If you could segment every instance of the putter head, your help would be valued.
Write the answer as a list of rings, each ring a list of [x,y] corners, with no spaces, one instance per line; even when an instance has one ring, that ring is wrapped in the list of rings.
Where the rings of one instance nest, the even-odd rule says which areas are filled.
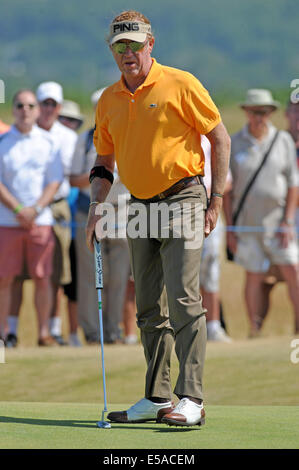
[[[100,428],[109,429],[111,428],[111,424],[105,421],[98,421],[97,423],[97,427]]]

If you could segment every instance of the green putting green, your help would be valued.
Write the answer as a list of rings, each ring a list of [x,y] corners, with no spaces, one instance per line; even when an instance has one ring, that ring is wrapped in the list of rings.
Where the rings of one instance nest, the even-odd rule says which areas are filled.
[[[101,419],[102,405],[75,403],[50,403],[0,402],[0,448],[4,449],[218,449],[290,449],[298,448],[299,436],[298,426],[299,418],[299,406],[225,406],[215,405],[206,407],[207,418],[206,425],[201,428],[197,426],[188,428],[174,427],[155,423],[137,424],[120,424],[112,423],[111,429],[100,429],[96,427],[97,420]],[[122,404],[109,407],[109,411],[128,408],[129,404]]]

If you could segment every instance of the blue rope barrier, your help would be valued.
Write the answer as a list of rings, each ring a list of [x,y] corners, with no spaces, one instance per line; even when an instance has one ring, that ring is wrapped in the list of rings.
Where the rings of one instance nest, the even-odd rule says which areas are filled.
[[[284,228],[282,227],[268,227],[266,228],[262,226],[224,226],[219,228],[224,232],[247,233],[262,233],[268,231],[272,231],[276,233],[281,233],[289,231],[291,227]],[[54,225],[59,225],[64,227],[79,228],[77,227],[83,228],[87,227],[85,223],[71,222],[55,222]],[[123,228],[127,225],[115,225],[114,228],[119,229]],[[299,226],[294,226],[293,229],[299,235]]]

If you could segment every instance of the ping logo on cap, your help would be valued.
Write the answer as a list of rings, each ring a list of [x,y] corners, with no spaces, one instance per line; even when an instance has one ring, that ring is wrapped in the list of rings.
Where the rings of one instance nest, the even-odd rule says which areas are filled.
[[[145,35],[151,33],[151,25],[140,21],[123,21],[121,22],[115,22],[110,25],[110,39],[115,38],[121,35],[126,35],[125,37],[132,35],[135,39],[135,35]],[[143,42],[146,38],[141,37],[135,40]]]
[[[112,25],[112,29],[113,33],[114,34],[118,32],[122,32],[139,31],[139,23],[135,22],[118,22],[120,23],[115,23]]]

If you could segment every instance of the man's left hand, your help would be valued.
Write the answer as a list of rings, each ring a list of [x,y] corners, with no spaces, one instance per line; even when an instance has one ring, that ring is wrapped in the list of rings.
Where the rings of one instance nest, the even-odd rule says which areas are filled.
[[[220,198],[212,198],[208,208],[207,209],[205,215],[205,229],[204,227],[205,237],[206,237],[210,234],[215,227],[217,223],[218,218],[222,205],[222,199]]]
[[[282,221],[279,227],[281,231],[277,232],[277,236],[279,240],[280,246],[282,248],[287,248],[288,245],[290,241],[294,239],[295,234],[294,230],[294,226],[286,223],[285,221]]]
[[[16,217],[18,221],[23,228],[30,229],[34,224],[35,219],[37,215],[36,210],[32,207],[24,207],[17,213]]]

